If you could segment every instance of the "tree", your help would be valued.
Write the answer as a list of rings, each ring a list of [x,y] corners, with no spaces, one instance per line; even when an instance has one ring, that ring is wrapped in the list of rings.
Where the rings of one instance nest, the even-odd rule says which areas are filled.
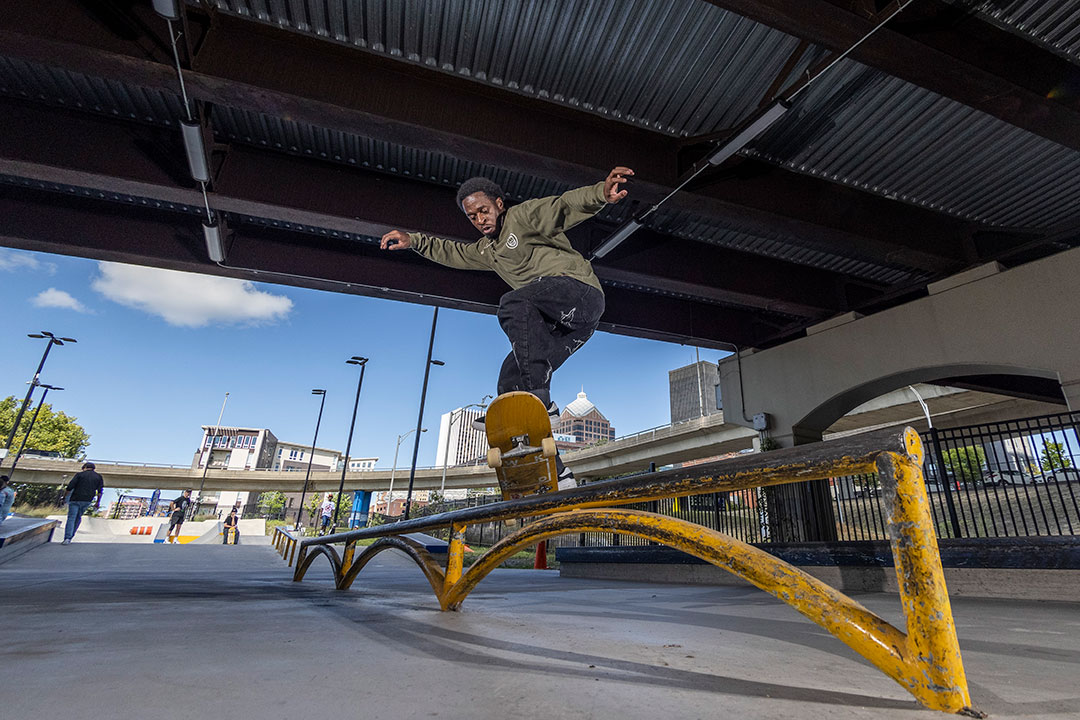
[[[1053,442],[1045,442],[1040,458],[1043,473],[1058,469],[1071,467],[1072,463],[1071,459],[1066,453],[1065,447],[1063,443]]]
[[[267,513],[272,515],[276,515],[281,513],[285,506],[286,500],[284,493],[278,491],[262,492],[258,498],[257,505]]]
[[[17,494],[16,505],[25,505],[31,507],[54,506],[60,506],[65,492],[66,485],[53,485],[13,482],[12,487]]]
[[[947,470],[956,478],[967,484],[974,484],[976,480],[982,477],[982,468],[985,462],[985,453],[981,446],[965,446],[958,448],[952,448],[944,452],[944,459]]]
[[[54,412],[52,404],[45,403],[41,408],[26,444],[26,448],[59,452],[62,457],[74,458],[83,454],[90,443],[90,436],[76,421],[77,419],[62,412]],[[0,437],[6,438],[11,429],[21,401],[12,395],[0,401]],[[19,448],[34,416],[35,407],[27,410],[22,419],[13,439],[11,450],[12,454]]]

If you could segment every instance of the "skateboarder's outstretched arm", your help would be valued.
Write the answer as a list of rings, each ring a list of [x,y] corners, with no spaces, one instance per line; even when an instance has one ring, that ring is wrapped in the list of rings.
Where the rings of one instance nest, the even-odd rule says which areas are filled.
[[[543,237],[552,238],[596,214],[607,204],[617,203],[627,195],[627,190],[622,187],[634,174],[633,170],[627,167],[619,166],[612,170],[603,182],[571,190],[560,195],[531,200],[521,204],[520,210],[524,212],[529,224]]]
[[[392,230],[381,237],[380,248],[384,250],[398,250],[413,249],[428,258],[443,265],[459,269],[490,270],[489,266],[481,261],[476,243],[464,243],[418,233],[409,233],[399,230]]]

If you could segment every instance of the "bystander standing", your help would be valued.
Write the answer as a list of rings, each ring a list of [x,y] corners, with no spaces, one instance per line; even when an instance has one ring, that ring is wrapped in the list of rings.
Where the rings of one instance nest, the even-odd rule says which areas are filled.
[[[93,501],[96,510],[100,506],[104,485],[102,476],[96,472],[95,463],[87,462],[82,465],[82,471],[73,476],[68,484],[65,499],[67,506],[67,519],[65,524],[63,545],[70,545],[72,540],[80,525],[82,517]]]

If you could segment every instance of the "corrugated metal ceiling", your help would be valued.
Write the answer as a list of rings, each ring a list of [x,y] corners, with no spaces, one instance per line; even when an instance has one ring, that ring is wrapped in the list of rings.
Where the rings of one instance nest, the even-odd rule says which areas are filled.
[[[505,0],[215,0],[221,9],[540,97],[674,135],[691,135],[735,126],[756,108],[798,41],[697,0],[601,2],[597,0]],[[745,152],[790,169],[988,225],[1044,227],[1060,221],[1080,205],[1080,155],[940,96],[847,60],[798,99],[795,109]],[[221,136],[232,141],[453,185],[479,173],[499,181],[513,198],[539,197],[566,189],[558,184],[445,155],[408,148],[237,109],[215,106],[212,124]],[[183,112],[177,96],[0,57],[0,93],[156,124],[171,125]],[[884,266],[806,246],[794,237],[767,237],[680,213],[665,212],[654,215],[654,227],[673,234],[889,283],[912,279],[909,269]],[[1058,10],[1080,4],[1051,1]],[[794,71],[809,64],[813,48]]]
[[[673,135],[698,135],[739,125],[758,105],[798,43],[798,39],[697,0],[619,0],[347,0],[213,0],[220,10],[371,51]],[[794,73],[801,71],[809,60],[805,57]]]
[[[1029,38],[1071,60],[1080,63],[1080,0],[949,0],[955,5],[974,9],[979,13],[996,24]]]
[[[504,0],[214,0],[222,10],[392,56],[680,136],[707,133],[737,125],[758,106],[797,44],[794,38],[697,0],[602,2],[598,0]],[[746,154],[801,172],[975,222],[996,226],[1048,227],[1066,218],[1080,200],[1080,154],[948,99],[847,60],[800,97],[796,109]],[[1046,33],[1080,16],[1080,0],[1050,0],[1046,3],[1012,2],[999,10]],[[803,71],[821,49],[811,47],[794,70]],[[1080,31],[1057,38],[1078,42]],[[413,166],[404,171],[422,175],[427,169]]]
[[[851,61],[842,62],[827,82],[810,87],[781,121],[747,149],[744,153],[801,172],[987,225],[1040,228],[1051,226],[1075,216],[1080,203],[1080,154],[963,105]]]

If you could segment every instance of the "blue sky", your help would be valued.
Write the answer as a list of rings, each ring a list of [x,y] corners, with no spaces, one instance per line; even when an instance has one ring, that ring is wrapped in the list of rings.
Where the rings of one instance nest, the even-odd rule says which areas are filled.
[[[344,450],[358,371],[344,361],[354,354],[369,357],[351,455],[379,457],[378,467],[391,467],[398,435],[415,427],[432,311],[431,307],[284,286],[231,280],[0,248],[0,304],[7,320],[0,355],[0,394],[21,397],[45,346],[25,334],[44,330],[78,339],[78,344],[53,348],[41,380],[67,389],[48,397],[54,407],[76,417],[91,435],[88,457],[103,460],[190,464],[200,437],[200,425],[216,423],[225,393],[230,393],[222,424],[270,428],[280,440],[311,443],[319,402],[309,391],[320,386],[328,392],[318,445]],[[693,347],[598,333],[553,377],[552,398],[564,407],[582,388],[622,435],[669,423],[668,371],[694,361]],[[439,415],[493,393],[500,364],[510,347],[493,316],[442,309],[433,356],[447,365],[432,368],[418,465],[435,465]],[[402,443],[399,466],[411,462],[412,440]],[[700,359],[714,361],[727,353],[702,349]]]

